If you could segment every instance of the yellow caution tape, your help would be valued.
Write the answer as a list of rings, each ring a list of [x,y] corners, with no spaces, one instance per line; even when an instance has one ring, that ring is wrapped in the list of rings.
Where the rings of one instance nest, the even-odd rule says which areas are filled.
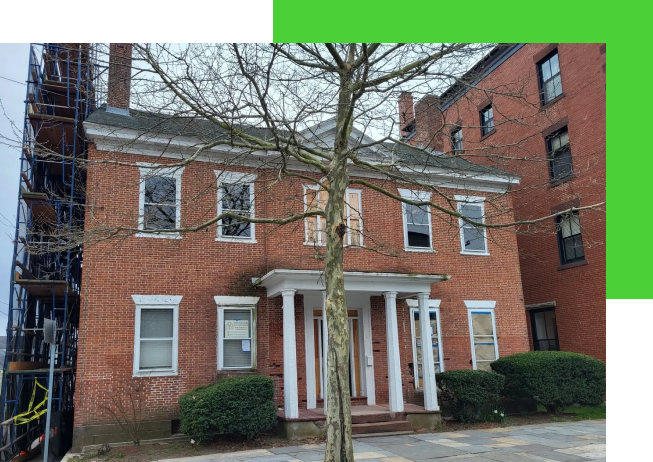
[[[27,411],[14,417],[14,424],[17,425],[25,424],[33,420],[38,419],[42,415],[47,412],[47,408],[40,409],[47,403],[48,395],[48,389],[43,386],[36,379],[34,380],[35,384],[32,394]],[[33,408],[33,407],[37,386],[45,391],[45,396],[44,400]]]

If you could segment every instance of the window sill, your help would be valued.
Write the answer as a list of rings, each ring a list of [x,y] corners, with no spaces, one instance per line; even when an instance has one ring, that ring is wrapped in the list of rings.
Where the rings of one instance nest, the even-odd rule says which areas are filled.
[[[548,186],[549,189],[554,188],[560,185],[570,181],[576,178],[578,176],[574,173],[571,174],[563,178],[552,181],[550,183]]]
[[[326,247],[326,244],[322,244],[311,242],[305,242],[302,244],[306,246],[321,247]]]
[[[141,377],[145,378],[150,377],[158,377],[175,376],[179,375],[177,371],[140,371],[133,374],[133,377]]]
[[[256,239],[246,239],[222,237],[219,237],[215,238],[216,243],[217,242],[223,242],[240,243],[244,243],[253,244],[257,243]]]
[[[465,251],[461,251],[460,254],[463,255],[471,255],[486,256],[490,256],[490,253],[488,252],[475,252]]]
[[[494,127],[491,131],[481,136],[481,137],[479,140],[480,143],[482,141],[489,137],[495,133],[496,133],[496,129]]]
[[[405,247],[404,250],[410,252],[432,253],[436,253],[436,251],[432,249],[426,248],[409,247]]]
[[[552,100],[541,106],[541,110],[545,110],[549,108],[567,95],[563,92],[563,93],[552,99]]]
[[[583,260],[577,261],[561,265],[558,267],[558,271],[560,271],[564,270],[581,266],[584,266],[589,264],[587,260]]]
[[[152,238],[175,239],[182,239],[182,238],[181,234],[177,232],[165,233],[146,233],[140,232],[135,234],[136,237],[145,238]]]

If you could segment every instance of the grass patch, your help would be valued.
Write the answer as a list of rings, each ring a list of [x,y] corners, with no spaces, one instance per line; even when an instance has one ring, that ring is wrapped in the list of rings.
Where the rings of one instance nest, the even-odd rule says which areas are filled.
[[[576,406],[572,406],[564,409],[564,413],[571,413],[575,414],[574,420],[585,420],[606,419],[606,406],[596,406],[586,407]]]
[[[107,458],[106,460],[117,459],[121,459],[125,458],[125,454],[123,453],[117,453],[119,454],[115,454],[108,457]]]

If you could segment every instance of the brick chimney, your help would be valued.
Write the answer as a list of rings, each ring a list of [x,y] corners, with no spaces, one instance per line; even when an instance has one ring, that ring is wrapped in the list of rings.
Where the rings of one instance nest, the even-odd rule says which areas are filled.
[[[438,151],[443,151],[444,142],[441,130],[443,126],[443,115],[440,109],[440,101],[438,97],[431,95],[427,95],[415,104],[414,112],[415,110],[416,134],[410,141],[411,144],[428,148]]]
[[[414,115],[413,98],[411,92],[402,92],[400,95],[398,104],[399,108],[399,125],[401,137],[406,137],[414,131]]]
[[[107,105],[111,108],[127,111],[128,115],[130,99],[131,68],[132,58],[132,43],[111,43],[109,55],[109,69],[107,99]]]

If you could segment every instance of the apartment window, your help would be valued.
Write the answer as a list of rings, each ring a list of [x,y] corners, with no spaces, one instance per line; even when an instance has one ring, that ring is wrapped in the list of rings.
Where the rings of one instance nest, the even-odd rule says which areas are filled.
[[[155,164],[139,163],[140,167],[139,212],[139,230],[173,230],[181,227],[181,175],[184,168],[170,168],[160,167]],[[180,237],[179,233],[173,232],[161,232],[159,233],[139,233],[138,236],[145,237],[154,237],[175,238]]]
[[[468,318],[470,333],[473,369],[480,370],[491,371],[490,364],[498,358],[498,349],[494,309],[495,305],[495,301],[465,301],[468,311]]]
[[[558,96],[562,95],[562,87],[560,70],[557,49],[537,64],[541,98],[542,105],[546,104]]]
[[[494,127],[493,108],[491,104],[486,107],[480,111],[481,134],[483,136],[493,131]]]
[[[362,191],[357,189],[347,189],[345,195],[345,203],[344,218],[347,228],[347,232],[343,239],[345,244],[351,246],[363,246],[362,197]],[[306,244],[317,245],[326,245],[326,221],[325,217],[319,216],[306,217],[305,224],[305,228]],[[313,185],[304,187],[305,211],[320,210],[325,210],[328,199],[328,191]]]
[[[422,389],[423,385],[422,360],[422,347],[419,311],[416,300],[408,300],[410,308],[410,313],[412,321],[411,326],[413,353],[413,362],[415,366],[413,369],[416,389]],[[440,300],[429,300],[429,313],[432,338],[432,342],[434,365],[435,373],[444,372],[444,365],[442,361],[442,348],[439,310]]]
[[[578,212],[573,212],[568,214],[557,216],[556,221],[557,232],[560,252],[561,264],[565,264],[574,262],[584,260],[584,251],[581,233],[581,229]]]
[[[132,297],[136,306],[134,354],[133,372],[134,376],[154,376],[177,375],[178,329],[179,306],[182,296],[140,295],[133,295]]]
[[[463,146],[462,129],[460,128],[455,128],[451,133],[451,139],[452,149],[454,153],[459,153],[463,151]]]
[[[229,212],[246,217],[254,217],[254,185],[256,175],[234,172],[215,171],[218,183],[218,194],[217,198],[218,208],[218,215]],[[219,220],[218,225],[218,235],[216,240],[220,241],[243,242],[255,242],[255,224],[246,222],[235,217],[226,217]]]
[[[218,312],[218,370],[241,369],[254,369],[256,365],[256,305],[259,299],[258,297],[215,296]]]
[[[543,351],[550,350],[559,350],[558,334],[557,331],[555,310],[553,307],[540,310],[534,310],[530,312],[533,341],[534,350],[539,350]]]
[[[567,126],[557,131],[546,137],[547,150],[548,154],[550,175],[551,181],[556,181],[565,178],[573,173],[571,152]]]
[[[488,255],[487,238],[487,232],[486,228],[473,225],[459,217],[459,222],[461,245],[461,254],[475,254]],[[479,223],[484,223],[484,197],[455,196],[457,203],[457,211],[461,214],[473,221]]]
[[[432,250],[431,220],[430,207],[426,205],[418,206],[402,202],[403,219],[404,229],[404,238],[405,250],[421,251],[428,250]],[[413,201],[430,201],[430,193],[400,189],[399,191],[402,198]]]

